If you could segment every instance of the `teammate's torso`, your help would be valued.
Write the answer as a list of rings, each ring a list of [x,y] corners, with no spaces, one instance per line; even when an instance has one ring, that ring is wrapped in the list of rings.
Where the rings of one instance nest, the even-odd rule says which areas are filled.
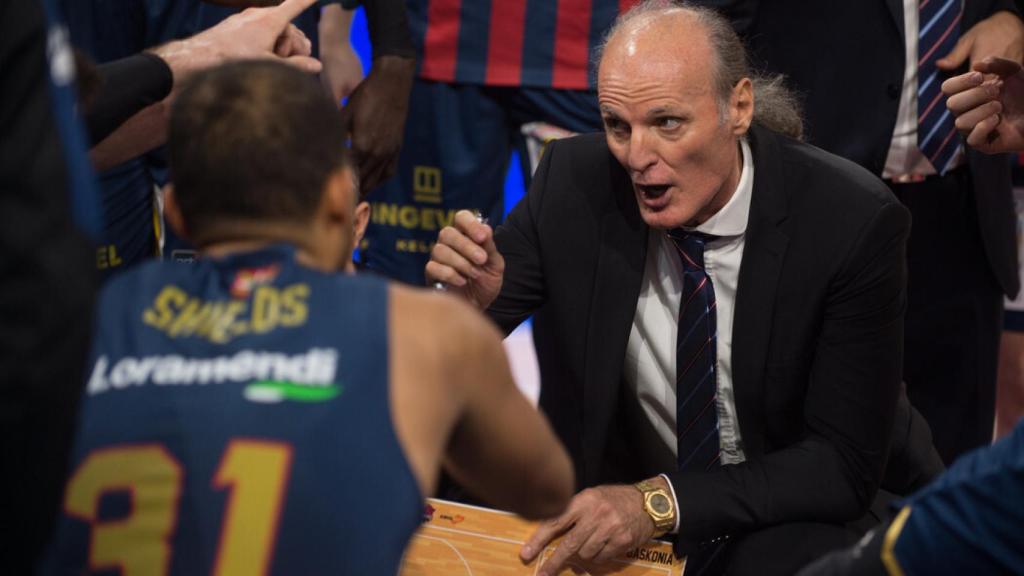
[[[561,89],[593,89],[588,67],[595,49],[619,13],[636,4],[637,0],[433,0],[408,0],[408,4],[412,32],[420,51],[420,76],[428,80],[501,86],[551,87]]]
[[[84,566],[99,572],[121,567],[122,574],[394,574],[404,545],[417,526],[422,507],[419,491],[393,431],[388,404],[387,285],[376,279],[321,274],[295,264],[289,247],[276,248],[192,265],[151,262],[116,279],[106,288],[99,311],[97,339],[83,402],[82,419],[57,539],[48,560],[49,573],[81,573]]]

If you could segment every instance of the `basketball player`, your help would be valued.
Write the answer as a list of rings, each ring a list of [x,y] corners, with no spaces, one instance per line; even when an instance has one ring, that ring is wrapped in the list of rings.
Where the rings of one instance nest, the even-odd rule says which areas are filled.
[[[571,495],[573,480],[568,458],[545,421],[515,388],[495,329],[467,307],[443,295],[390,285],[379,278],[337,273],[350,258],[357,197],[354,171],[344,153],[339,111],[315,79],[275,62],[236,63],[199,75],[180,93],[171,115],[169,151],[175,190],[169,195],[167,211],[171,223],[200,248],[201,259],[193,265],[151,261],[110,281],[102,296],[78,436],[57,536],[45,561],[45,574],[120,570],[120,574],[395,574],[405,545],[421,521],[423,497],[432,493],[443,460],[451,473],[491,504],[535,519],[559,514]]]

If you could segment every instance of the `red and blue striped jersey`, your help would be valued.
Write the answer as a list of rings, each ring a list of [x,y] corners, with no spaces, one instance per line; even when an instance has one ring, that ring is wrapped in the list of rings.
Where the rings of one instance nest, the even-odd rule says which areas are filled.
[[[445,82],[502,86],[548,87],[559,89],[587,89],[595,87],[590,69],[592,54],[619,13],[633,6],[639,0],[409,0],[410,23],[420,52],[420,78]]]

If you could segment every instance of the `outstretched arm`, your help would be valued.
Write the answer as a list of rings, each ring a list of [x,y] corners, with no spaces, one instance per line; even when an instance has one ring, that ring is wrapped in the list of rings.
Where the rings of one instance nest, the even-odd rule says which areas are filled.
[[[495,507],[510,510],[529,518],[547,518],[562,512],[572,493],[574,481],[570,459],[542,414],[536,410],[514,384],[498,331],[479,313],[451,296],[392,286],[392,403],[397,432],[426,493],[432,492],[439,462],[442,458],[448,471],[460,485]]]

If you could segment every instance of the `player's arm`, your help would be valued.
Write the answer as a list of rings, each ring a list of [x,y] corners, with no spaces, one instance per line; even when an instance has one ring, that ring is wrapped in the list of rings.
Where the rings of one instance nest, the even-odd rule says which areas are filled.
[[[364,76],[361,62],[350,41],[350,31],[355,12],[346,9],[340,4],[332,3],[323,7],[320,21],[318,25],[320,58],[323,65],[320,77],[322,82],[337,103],[353,92]]]
[[[514,510],[527,517],[550,517],[563,511],[573,493],[574,479],[570,459],[543,415],[531,405],[514,383],[498,330],[480,314],[459,302],[462,330],[455,336],[450,353],[452,360],[450,374],[454,385],[465,398],[464,411],[453,432],[446,460],[448,470],[460,484],[500,508]]]
[[[529,518],[552,517],[563,510],[572,495],[574,480],[570,460],[548,423],[515,386],[497,329],[470,306],[452,297],[415,290],[392,287],[392,407],[397,431],[413,468],[425,481],[420,484],[432,490],[438,467],[431,462],[431,434],[441,439],[434,460],[443,460],[449,473],[463,486],[496,508],[511,510]]]

